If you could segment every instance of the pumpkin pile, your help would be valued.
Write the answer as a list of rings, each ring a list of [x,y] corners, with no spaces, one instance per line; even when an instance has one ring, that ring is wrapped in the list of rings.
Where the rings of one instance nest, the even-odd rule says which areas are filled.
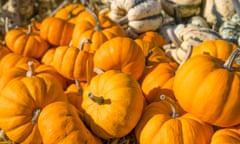
[[[49,8],[40,18],[38,14],[31,13],[28,17],[36,18],[23,23],[18,20],[18,27],[13,27],[15,23],[6,15],[0,19],[1,32],[0,47],[0,143],[35,144],[83,144],[172,144],[199,144],[240,143],[240,46],[239,30],[240,14],[240,0],[190,0],[186,1],[176,0],[94,0],[86,2],[71,1],[58,3],[54,9]],[[17,10],[13,8],[14,1],[3,1],[5,13]],[[225,3],[229,8],[221,7]]]

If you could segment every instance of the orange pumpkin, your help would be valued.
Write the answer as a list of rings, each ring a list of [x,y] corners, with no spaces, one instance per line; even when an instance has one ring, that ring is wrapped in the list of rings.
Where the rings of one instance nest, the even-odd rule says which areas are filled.
[[[42,21],[40,29],[40,35],[43,39],[47,41],[51,44],[56,46],[60,46],[67,45],[69,44],[72,38],[72,36],[73,30],[75,25],[71,23],[70,23],[65,20],[59,18],[53,17],[47,17]]]
[[[240,78],[239,67],[232,67],[233,61],[238,55],[240,53],[240,49],[238,47],[229,57],[225,62],[215,57],[208,55],[199,55],[192,57],[185,62],[176,73],[174,80],[173,88],[175,96],[182,108],[186,111],[193,114],[202,120],[214,125],[221,127],[227,127],[235,125],[240,123],[240,103],[239,99],[240,93]]]
[[[29,61],[33,61],[34,63],[33,62],[34,67],[40,64],[36,59],[20,55],[20,54],[13,53],[9,53],[3,57],[0,61],[0,68],[1,66],[0,73],[0,77],[5,73],[6,73],[12,68],[16,67],[20,65],[26,64]]]
[[[160,100],[159,99],[159,95],[163,94],[175,99],[175,97],[173,91],[173,85],[175,74],[178,68],[178,64],[174,62],[163,62],[156,65],[156,66],[152,68],[148,71],[146,73],[141,79],[141,87],[145,97],[148,102],[149,103]]]
[[[13,29],[7,32],[5,36],[5,40],[6,44],[10,50],[14,52],[14,53],[21,54],[21,55],[36,58],[40,58],[47,50],[49,46],[49,45],[44,39],[40,37],[39,33],[33,31],[32,33],[31,29],[31,25],[30,27],[29,25],[28,30],[24,28]]]
[[[209,143],[214,132],[212,126],[204,122],[190,114],[182,112],[180,107],[175,101],[163,95],[161,97],[162,101],[154,102],[146,106],[143,111],[142,116],[135,129],[136,138],[140,144],[197,144],[209,144]]]
[[[63,19],[71,23],[76,24],[78,19],[81,17],[82,18],[88,13],[85,9],[85,6],[79,3],[69,3],[69,4],[57,11],[54,16],[55,17]],[[91,16],[90,13],[89,16]]]
[[[115,37],[101,45],[101,47],[95,52],[94,57],[94,67],[102,69],[103,71],[112,70],[119,70],[125,73],[130,74],[137,80],[138,79],[139,79],[142,74],[144,70],[145,64],[145,59],[144,54],[140,47],[138,45],[133,39],[126,37]]]
[[[0,96],[0,127],[6,134],[11,140],[17,143],[27,143],[42,144],[42,138],[39,132],[38,124],[38,118],[39,114],[44,107],[53,102],[58,101],[68,101],[61,87],[50,79],[46,78],[42,78],[33,75],[28,77],[24,76],[20,78],[9,81],[5,87],[1,89]]]
[[[31,76],[33,75],[37,77],[46,78],[50,79],[62,88],[62,90],[66,88],[66,79],[61,76],[52,66],[43,64],[35,64],[35,66],[33,61],[29,61],[28,63],[16,66],[17,67],[12,68],[7,72],[2,75],[0,79],[0,89],[2,89],[7,83],[13,79],[21,79],[22,77]]]
[[[78,47],[70,46],[60,46],[54,49],[54,53],[52,50],[51,53],[52,54],[46,53],[49,56],[45,57],[49,59],[51,58],[52,61],[44,59],[41,60],[44,62],[49,62],[45,64],[49,64],[51,65],[63,76],[68,79],[73,80],[87,81],[87,63],[91,72],[89,73],[91,78],[92,76],[96,75],[95,74],[93,70],[93,53],[90,52],[84,49],[85,44],[86,45],[88,45],[92,42],[86,39],[82,41]]]
[[[167,45],[167,42],[162,35],[154,31],[149,31],[145,32],[139,35],[138,38],[138,39],[142,39],[143,40],[151,43],[155,46],[161,47],[165,45],[166,43]]]
[[[223,128],[218,130],[213,134],[210,144],[218,144],[222,143],[231,144],[239,144],[240,142],[240,131],[239,126],[235,126],[233,127]]]
[[[112,21],[107,17],[103,15],[98,15],[98,16],[94,13],[90,11],[89,11],[92,15],[89,19],[86,15],[85,17],[87,17],[78,21],[76,24],[73,32],[72,39],[73,46],[77,47],[82,40],[87,39],[91,40],[93,42],[89,45],[84,48],[88,50],[94,52],[105,42],[117,36],[124,36],[126,35],[125,32],[121,26],[116,23]]]
[[[43,139],[43,143],[46,144],[69,143],[70,144],[76,143],[81,144],[102,144],[101,140],[92,134],[87,128],[79,117],[76,108],[72,105],[66,102],[60,101],[56,102],[54,102],[50,104],[43,108],[39,116],[38,121],[38,125],[41,136]]]
[[[205,54],[209,55],[214,56],[221,59],[225,61],[229,56],[237,47],[237,45],[228,41],[219,39],[217,40],[208,40],[201,43],[193,48],[192,54],[191,56],[199,55],[200,54]]]
[[[3,57],[9,53],[10,53],[10,50],[6,47],[4,42],[0,40],[0,61],[2,58]]]
[[[84,113],[84,119],[85,121],[92,131],[94,133],[98,136],[104,139],[119,138],[125,136],[133,130],[140,118],[144,104],[144,97],[142,93],[141,89],[138,83],[131,75],[115,70],[110,70],[103,73],[97,75],[92,78],[89,84],[85,87],[83,95],[82,106]]]

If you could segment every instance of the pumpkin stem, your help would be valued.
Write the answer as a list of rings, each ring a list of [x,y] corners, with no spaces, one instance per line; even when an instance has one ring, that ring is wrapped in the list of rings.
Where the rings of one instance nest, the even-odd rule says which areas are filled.
[[[73,11],[78,8],[78,5],[75,5],[69,10],[68,15],[68,19],[70,19],[77,16],[77,15],[83,11],[84,10],[82,10],[75,14],[73,14]]]
[[[238,0],[232,0],[233,5],[235,10],[238,15],[240,15],[240,4]]]
[[[28,28],[26,34],[29,35],[32,33],[32,26],[30,25],[28,25]]]
[[[26,77],[30,77],[33,76],[34,72],[33,71],[33,63],[35,62],[31,61],[28,61],[27,66],[28,64],[28,71],[26,73]]]
[[[8,17],[5,17],[4,24],[5,32],[6,34],[9,30],[9,26],[8,28],[9,22],[9,21]]]
[[[82,88],[81,88],[79,80],[75,80],[75,84],[76,84],[78,90],[77,93],[78,96],[82,96]]]
[[[179,67],[180,67],[191,57],[193,46],[192,45],[188,45],[187,51],[185,57],[183,61],[181,62]]]
[[[104,97],[102,96],[98,97],[94,95],[90,92],[89,91],[88,96],[92,101],[93,101],[100,105],[104,104]]]
[[[225,68],[229,70],[229,71],[233,71],[232,65],[235,58],[239,55],[240,51],[240,48],[236,48],[231,54],[225,62],[223,66]]]
[[[105,72],[101,69],[96,67],[95,66],[93,71],[98,74],[104,73]]]
[[[33,116],[31,120],[32,124],[35,124],[38,118],[41,111],[41,109],[39,108],[35,109],[33,112]]]
[[[173,42],[175,46],[175,47],[179,48],[181,44],[181,42],[177,37],[174,32],[174,27],[169,27],[171,28],[167,28],[166,32],[168,36],[172,43]]]
[[[172,118],[176,118],[180,116],[179,115],[176,111],[175,107],[174,106],[170,101],[171,100],[167,100],[169,99],[163,94],[161,95],[160,96],[160,100],[167,102],[170,106],[172,111],[172,113],[170,113],[170,115]]]
[[[86,10],[93,16],[95,21],[96,21],[96,25],[94,29],[96,31],[101,31],[102,29],[98,16],[93,12],[90,8],[86,7]]]
[[[91,41],[92,40],[87,39],[83,39],[80,43],[78,49],[79,47],[80,52],[81,51],[83,50],[84,44],[89,43],[90,45]],[[71,45],[72,45],[72,44],[71,43]]]

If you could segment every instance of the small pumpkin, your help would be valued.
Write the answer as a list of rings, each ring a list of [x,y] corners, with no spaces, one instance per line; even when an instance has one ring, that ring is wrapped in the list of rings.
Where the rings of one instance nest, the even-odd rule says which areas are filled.
[[[223,128],[218,130],[213,134],[210,144],[228,143],[234,144],[238,144],[240,141],[240,135],[239,126],[235,126],[233,127]]]
[[[72,105],[66,102],[60,101],[56,102],[54,102],[50,104],[43,108],[39,115],[38,122],[39,131],[43,139],[43,143],[45,144],[62,143],[79,143],[84,144],[82,143],[93,144],[101,144],[102,142],[101,140],[94,135],[88,129],[79,117],[77,109]]]
[[[130,74],[136,79],[139,79],[142,74],[144,70],[145,64],[145,57],[143,51],[133,39],[126,37],[116,37],[109,40],[102,44],[96,52],[95,52],[93,60],[94,60],[94,67],[101,69],[104,71],[111,70],[119,70],[125,73]]]
[[[119,138],[125,136],[133,130],[140,118],[143,107],[145,101],[139,84],[131,75],[121,72],[117,70],[110,70],[103,73],[94,76],[84,90],[83,96],[82,107],[84,111],[84,117],[85,121],[92,131],[94,133],[101,138],[106,139],[115,138]]]
[[[28,30],[25,28],[12,29],[6,33],[5,38],[6,45],[7,45],[9,49],[15,53],[30,57],[36,58],[40,58],[47,50],[49,46],[49,45],[37,32],[31,31],[31,25],[30,27],[29,25]]]
[[[85,39],[87,39],[91,40],[92,43],[89,45],[87,45],[83,48],[94,53],[101,45],[102,44],[108,40],[109,40],[117,36],[125,36],[126,34],[122,27],[111,20],[107,17],[103,15],[96,15],[95,13],[88,9],[88,10],[91,14],[91,16],[90,18],[82,19],[75,25],[72,37],[72,44],[74,47],[78,47],[79,43]]]
[[[70,42],[72,38],[72,36],[73,30],[75,25],[71,23],[70,23],[65,20],[59,18],[53,17],[47,17],[42,21],[40,29],[40,36],[45,40],[51,44],[51,45],[58,46],[68,45]]]
[[[52,53],[46,53],[47,57],[46,55],[42,60],[42,62],[47,62],[44,64],[49,64],[53,66],[61,75],[68,79],[73,80],[87,81],[87,62],[89,67],[89,69],[92,71],[89,73],[91,77],[95,74],[93,70],[93,56],[94,54],[90,52],[85,49],[84,48],[85,45],[88,45],[92,42],[86,39],[80,43],[78,47],[75,47],[71,45],[69,46],[60,46],[55,48],[50,51]],[[45,58],[51,59],[52,60],[46,60]]]
[[[9,47],[8,49],[7,46],[6,47],[5,42],[0,40],[0,60],[6,55],[10,53]]]
[[[175,71],[177,71],[179,65],[177,63],[173,62],[162,62],[157,64],[156,65],[156,66],[149,70],[145,76],[141,78],[141,87],[144,95],[148,103],[151,103],[159,100],[159,95],[163,94],[166,95],[167,95],[173,99],[175,99],[175,97],[172,88],[173,88],[173,84],[175,73]]]
[[[26,64],[29,61],[33,61],[33,65],[34,67],[40,64],[39,61],[33,58],[24,56],[19,54],[13,53],[9,53],[3,57],[0,61],[0,68],[1,66],[0,73],[0,77],[5,73],[9,72],[10,69],[16,67],[20,65]]]
[[[135,133],[138,143],[145,144],[184,144],[188,143],[201,144],[209,144],[209,143],[214,132],[212,126],[206,123],[192,115],[188,113],[184,113],[181,109],[177,102],[168,97],[164,95],[160,96],[161,101],[154,102],[146,106],[143,111],[142,116],[135,129]]]
[[[192,57],[185,62],[176,73],[174,80],[173,86],[173,90],[176,98],[179,103],[183,109],[187,112],[191,113],[200,119],[213,125],[221,127],[228,127],[233,126],[240,123],[239,99],[240,93],[239,89],[240,83],[239,66],[232,66],[234,59],[238,56],[240,49],[236,48],[232,53],[225,62],[218,58],[208,55],[197,55]]]
[[[46,78],[42,78],[32,75],[27,76],[23,76],[20,78],[9,81],[5,87],[1,89],[0,96],[0,127],[6,134],[11,140],[17,143],[27,143],[42,144],[42,138],[39,131],[38,124],[38,118],[39,114],[44,107],[53,102],[58,101],[68,101],[62,89],[59,84],[57,84],[50,79]]]
[[[66,20],[71,23],[76,24],[78,17],[81,17],[81,15],[84,15],[82,14],[88,12],[85,10],[85,6],[79,3],[70,3],[66,5],[55,13],[54,17],[60,18]]]
[[[166,44],[167,44],[167,42],[161,34],[157,32],[153,31],[147,31],[139,35],[137,39],[141,39],[145,41],[147,41],[151,43],[155,46],[161,47]]]

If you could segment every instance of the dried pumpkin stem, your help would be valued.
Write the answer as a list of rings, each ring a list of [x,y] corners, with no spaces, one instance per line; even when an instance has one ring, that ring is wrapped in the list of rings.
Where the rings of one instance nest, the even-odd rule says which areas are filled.
[[[39,108],[35,109],[33,112],[33,116],[31,120],[32,124],[35,124],[38,118],[41,111],[41,109]]]
[[[94,95],[90,92],[89,91],[88,96],[88,97],[93,101],[100,105],[104,104],[104,100],[103,96],[99,96],[99,97]]]
[[[75,80],[75,83],[77,87],[77,94],[78,96],[82,96],[83,91],[82,90],[81,86],[80,85],[80,81],[79,80]]]
[[[32,26],[30,25],[28,25],[28,28],[26,34],[29,35],[32,33]]]
[[[239,54],[240,52],[240,48],[236,48],[231,54],[225,62],[223,66],[225,68],[229,70],[230,71],[234,70],[233,69],[232,66],[233,62]]]
[[[240,15],[240,4],[238,0],[232,0],[233,5],[235,10],[236,10],[237,14]]]
[[[98,74],[104,73],[105,72],[101,69],[96,67],[94,67],[93,71]]]
[[[86,7],[86,10],[93,16],[95,21],[96,21],[96,25],[94,29],[96,31],[101,31],[102,29],[98,16],[93,12],[90,8]]]
[[[78,47],[80,51],[82,51],[84,47],[84,44],[89,43],[89,44],[92,43],[91,40],[87,39],[83,39],[80,43]]]
[[[128,17],[126,14],[124,17],[123,17],[118,20],[117,21],[118,24],[122,25],[129,22]]]
[[[28,61],[27,66],[28,64],[28,71],[26,73],[26,77],[29,77],[33,76],[34,72],[33,71],[33,61]]]
[[[5,17],[4,24],[5,32],[6,34],[9,30],[9,26],[8,28],[9,22],[9,21],[8,17]]]
[[[161,96],[160,94],[160,100],[167,102],[170,106],[172,111],[172,113],[170,113],[170,115],[172,118],[176,118],[179,117],[179,114],[177,113],[175,108],[173,104],[170,102],[169,101],[166,96],[162,94]]]

